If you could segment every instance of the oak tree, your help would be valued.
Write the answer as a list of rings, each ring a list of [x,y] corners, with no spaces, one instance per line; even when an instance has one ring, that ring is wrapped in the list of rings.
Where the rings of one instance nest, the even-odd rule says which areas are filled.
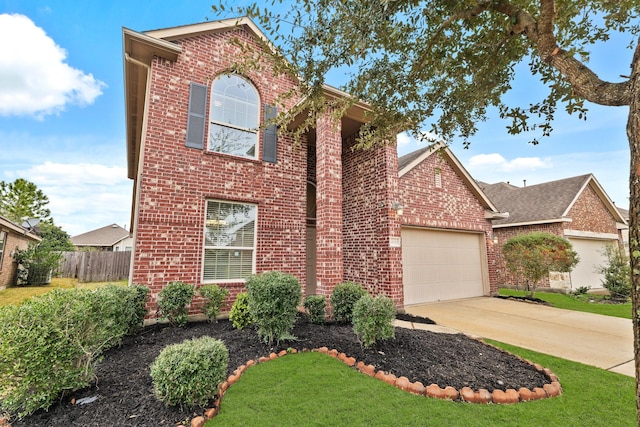
[[[250,16],[263,28],[278,50],[273,56],[279,72],[286,71],[301,78],[300,92],[291,95],[302,100],[291,110],[280,115],[281,124],[304,111],[305,122],[295,130],[298,136],[312,127],[316,117],[331,112],[339,116],[350,104],[362,99],[371,106],[370,122],[361,129],[359,141],[363,147],[394,140],[396,132],[409,130],[417,137],[424,137],[423,128],[448,141],[460,139],[468,144],[477,129],[477,123],[486,120],[488,109],[497,108],[508,123],[507,131],[512,134],[533,131],[541,138],[551,134],[554,116],[559,108],[584,118],[587,112],[586,101],[607,106],[623,106],[629,109],[627,132],[630,152],[630,248],[632,271],[632,293],[637,405],[640,409],[640,231],[638,222],[640,213],[640,20],[640,3],[636,0],[370,0],[273,0],[244,7],[231,7],[232,12]],[[627,33],[634,55],[628,69],[621,69],[618,81],[606,81],[588,67],[589,48],[599,42],[606,42],[614,31]],[[516,64],[527,63],[531,73],[545,85],[547,91],[539,101],[528,105],[512,105],[505,96],[516,76]],[[348,99],[323,99],[322,86],[327,73],[337,71],[344,73],[347,82],[340,88],[353,96]],[[213,11],[227,13],[230,9],[223,0]]]

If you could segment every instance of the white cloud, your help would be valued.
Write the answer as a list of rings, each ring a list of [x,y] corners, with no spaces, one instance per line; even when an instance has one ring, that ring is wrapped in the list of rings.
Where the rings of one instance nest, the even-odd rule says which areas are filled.
[[[468,164],[470,171],[474,171],[490,168],[494,170],[505,172],[518,171],[534,171],[540,169],[547,169],[552,167],[552,163],[549,158],[543,159],[536,157],[519,157],[509,161],[496,152],[491,154],[480,154],[470,158]]]
[[[109,166],[89,163],[69,164],[47,162],[35,165],[26,170],[15,171],[11,175],[24,178],[36,184],[49,199],[48,207],[51,211],[55,223],[72,236],[111,224],[115,222],[122,226],[129,223],[130,217],[132,182],[127,177],[126,168],[118,166]]]
[[[65,62],[67,55],[65,50],[59,46],[46,34],[42,28],[38,27],[27,16],[16,14],[0,14],[0,39],[4,40],[2,52],[0,56],[0,116],[34,115],[38,118],[61,111],[69,104],[85,105],[90,104],[100,95],[105,84],[94,77],[70,66]]]

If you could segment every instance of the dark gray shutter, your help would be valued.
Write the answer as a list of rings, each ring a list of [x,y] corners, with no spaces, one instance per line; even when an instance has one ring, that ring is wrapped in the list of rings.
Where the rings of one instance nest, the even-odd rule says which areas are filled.
[[[276,163],[277,161],[277,126],[274,124],[270,124],[265,128],[263,138],[263,161],[267,162]],[[264,114],[265,123],[277,116],[278,111],[276,106],[269,105],[265,105]]]
[[[207,98],[207,86],[191,82],[190,87],[188,118],[186,137],[186,141],[185,145],[192,148],[203,149],[204,143],[205,122]]]

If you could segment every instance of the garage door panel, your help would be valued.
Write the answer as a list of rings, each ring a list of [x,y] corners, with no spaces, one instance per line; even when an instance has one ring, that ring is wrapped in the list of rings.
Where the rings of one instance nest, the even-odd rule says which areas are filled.
[[[601,280],[603,276],[595,270],[600,266],[606,263],[606,259],[602,253],[605,247],[609,244],[614,244],[618,242],[614,240],[594,239],[583,239],[571,237],[569,240],[572,244],[574,250],[579,254],[580,260],[578,264],[571,273],[571,285],[573,289],[583,286],[587,286],[591,288],[602,288],[602,284]]]
[[[405,305],[444,300],[480,296],[484,294],[483,280],[484,276],[482,245],[484,241],[482,234],[406,228],[402,230],[403,264]]]

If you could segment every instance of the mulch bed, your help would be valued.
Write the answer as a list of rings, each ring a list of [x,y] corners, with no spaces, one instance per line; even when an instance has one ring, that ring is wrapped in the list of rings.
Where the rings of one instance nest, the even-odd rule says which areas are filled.
[[[382,342],[375,348],[365,349],[360,346],[351,326],[337,324],[315,325],[308,322],[304,316],[300,316],[293,331],[296,341],[283,342],[272,348],[261,341],[254,329],[236,330],[227,319],[216,323],[198,322],[179,328],[158,324],[146,327],[137,335],[126,338],[121,346],[108,351],[97,368],[97,380],[95,384],[65,397],[47,411],[41,411],[23,420],[14,422],[12,426],[46,426],[50,427],[91,426],[172,426],[201,414],[205,408],[168,407],[155,398],[149,368],[162,349],[171,344],[206,335],[212,336],[225,342],[230,354],[229,374],[247,361],[291,348],[302,350],[327,346],[383,371],[388,371],[399,377],[404,375],[412,382],[419,381],[426,385],[434,383],[441,387],[452,386],[457,389],[464,387],[492,390],[525,387],[532,390],[550,382],[546,376],[514,356],[461,334],[442,334],[421,330],[396,328],[396,338]],[[407,316],[403,320],[431,323],[430,319]],[[79,404],[93,398],[91,403]]]

